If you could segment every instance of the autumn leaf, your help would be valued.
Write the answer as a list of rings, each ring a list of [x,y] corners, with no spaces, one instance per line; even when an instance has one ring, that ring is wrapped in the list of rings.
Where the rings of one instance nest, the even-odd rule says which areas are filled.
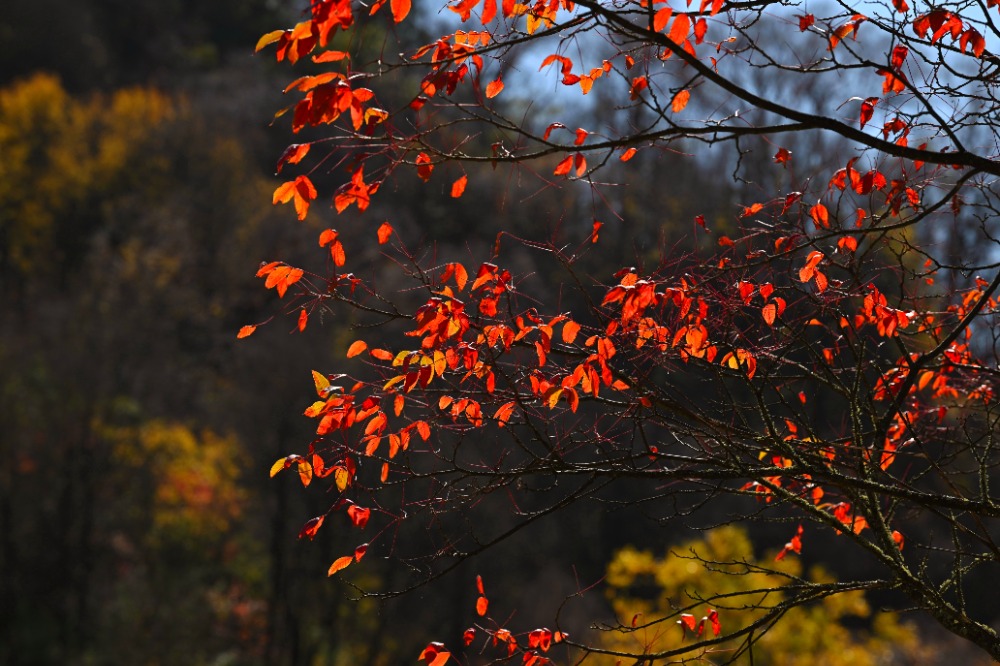
[[[371,514],[371,509],[360,507],[356,505],[351,505],[347,511],[348,516],[355,526],[362,529],[366,526]]]
[[[481,596],[477,599],[476,608],[477,614],[480,616],[486,616],[488,609],[488,600],[485,596]]]
[[[569,174],[573,167],[573,157],[571,154],[561,161],[556,167],[553,174],[557,176],[560,176]]]
[[[245,325],[240,328],[237,334],[238,339],[246,338],[254,333],[257,327],[256,325]]]
[[[273,204],[286,203],[293,201],[299,220],[304,220],[308,212],[310,202],[317,197],[317,190],[309,178],[304,175],[300,175],[295,180],[284,183],[275,190],[272,199]]]
[[[411,8],[411,0],[390,0],[390,6],[394,21],[398,23],[402,22],[410,12]]]
[[[334,561],[328,571],[328,576],[331,576],[340,571],[348,567],[354,560],[354,556],[343,556]]]
[[[281,173],[282,168],[286,163],[291,164],[295,164],[301,161],[309,152],[311,145],[310,143],[305,143],[301,144],[292,144],[286,149],[277,162],[276,172]]]
[[[777,307],[774,303],[767,303],[762,309],[762,315],[764,320],[769,326],[773,326],[776,319]]]
[[[579,324],[571,320],[567,320],[563,325],[562,334],[562,339],[565,344],[573,344],[581,328]]]
[[[653,29],[657,32],[662,32],[668,24],[673,12],[672,8],[668,7],[664,7],[657,11],[653,19]]]
[[[348,349],[346,356],[348,358],[352,358],[364,352],[367,348],[367,343],[362,340],[358,340],[353,342]]]
[[[382,223],[378,229],[377,233],[378,239],[379,244],[383,244],[387,243],[393,232],[393,228],[387,221]]]
[[[311,519],[304,525],[297,538],[301,539],[307,537],[311,540],[313,539],[324,521],[325,516],[319,516]]]
[[[281,471],[287,468],[288,457],[282,457],[272,464],[268,475],[272,478]]]
[[[671,104],[671,108],[674,113],[680,113],[687,105],[690,98],[690,90],[682,90],[675,95]]]
[[[502,81],[499,77],[488,84],[486,88],[486,97],[490,99],[495,97],[503,90],[504,86]]]
[[[451,198],[460,198],[463,194],[466,188],[467,182],[467,176],[463,175],[452,184],[451,191]]]

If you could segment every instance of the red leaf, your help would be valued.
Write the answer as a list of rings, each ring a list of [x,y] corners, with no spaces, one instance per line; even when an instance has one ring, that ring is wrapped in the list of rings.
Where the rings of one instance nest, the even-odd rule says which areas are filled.
[[[696,618],[692,615],[686,613],[681,615],[677,623],[682,625],[682,629],[688,629],[692,631],[696,631],[697,622]]]
[[[351,344],[347,352],[347,358],[351,358],[356,356],[364,352],[367,348],[367,343],[362,340],[358,340]]]
[[[713,630],[713,634],[716,636],[720,635],[721,631],[722,630],[718,612],[715,609],[709,610],[707,617],[712,625]]]
[[[411,0],[390,0],[390,6],[394,21],[398,23],[402,22],[406,17],[410,11],[411,7]]]
[[[880,100],[878,97],[869,97],[862,102],[860,114],[860,127],[863,128],[873,115],[874,109]]]
[[[386,221],[380,225],[377,234],[379,244],[383,244],[387,243],[393,232],[392,226]]]
[[[367,552],[369,545],[368,543],[359,545],[355,550],[354,555],[354,560],[357,562],[361,560]]]
[[[804,31],[813,25],[815,21],[815,17],[811,14],[807,14],[799,17],[799,23],[800,31]]]
[[[436,642],[431,642],[420,654],[419,659],[426,661],[429,666],[442,666],[448,661],[450,654],[442,643]]]
[[[256,325],[246,325],[241,327],[237,335],[238,339],[246,338],[254,333],[256,329]]]
[[[429,181],[434,167],[431,163],[431,158],[426,153],[422,152],[417,156],[415,161],[417,165],[417,174],[425,182]]]
[[[644,76],[640,76],[633,79],[630,90],[630,99],[634,101],[638,99],[640,92],[648,87],[648,79]]]
[[[668,24],[673,12],[672,8],[668,7],[664,7],[655,13],[653,20],[653,28],[655,32],[662,32]]]
[[[572,155],[568,156],[558,164],[553,173],[557,176],[567,175],[571,171],[573,164],[574,157]]]
[[[485,616],[487,612],[488,608],[488,600],[485,596],[481,596],[477,599],[476,608],[477,614],[480,616]]]
[[[466,188],[467,182],[467,176],[463,175],[452,184],[451,191],[451,198],[460,198],[463,194]]]
[[[304,525],[297,538],[309,537],[312,541],[324,521],[325,516],[319,516],[311,519]]]
[[[361,507],[352,504],[348,509],[347,512],[349,518],[356,527],[363,529],[366,525],[370,517],[371,509]]]
[[[679,44],[685,41],[691,29],[691,24],[690,19],[687,14],[681,13],[676,16],[671,27],[668,37],[671,41]]]
[[[620,157],[620,161],[625,162],[629,161],[636,154],[637,150],[636,148],[632,147],[624,151]]]

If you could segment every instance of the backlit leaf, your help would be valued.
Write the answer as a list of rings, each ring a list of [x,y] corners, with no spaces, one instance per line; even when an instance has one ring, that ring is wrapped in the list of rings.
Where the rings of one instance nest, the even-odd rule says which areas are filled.
[[[367,348],[367,343],[362,340],[358,340],[350,345],[346,355],[348,359],[356,356],[364,352]]]
[[[488,84],[486,88],[486,97],[490,99],[495,97],[503,90],[504,86],[502,81],[499,77]]]
[[[387,243],[393,232],[392,226],[386,221],[381,224],[377,232],[378,240],[379,244],[383,244]]]
[[[237,335],[238,339],[246,338],[254,333],[257,327],[256,325],[246,325],[241,327]]]
[[[690,90],[682,90],[675,95],[671,104],[671,108],[674,113],[678,113],[686,107],[690,98]]]
[[[350,556],[343,556],[334,561],[328,571],[328,576],[331,576],[340,571],[346,568],[354,561],[354,557]]]
[[[467,182],[467,176],[463,175],[452,184],[451,191],[451,198],[458,198],[462,196],[466,188]]]
[[[313,539],[324,521],[325,516],[319,516],[311,519],[304,525],[297,538],[301,539],[307,537],[311,540]]]
[[[403,21],[411,10],[411,0],[390,0],[390,6],[394,21],[398,23]]]

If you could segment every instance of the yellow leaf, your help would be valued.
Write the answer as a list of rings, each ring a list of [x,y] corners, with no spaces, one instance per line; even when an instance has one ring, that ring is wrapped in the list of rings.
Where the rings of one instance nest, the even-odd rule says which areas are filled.
[[[335,483],[339,491],[343,492],[347,487],[349,483],[349,474],[346,468],[340,467],[336,467],[334,474]]]
[[[329,380],[323,375],[313,369],[312,374],[316,391],[319,397],[324,397],[327,395],[330,384]]]
[[[282,457],[277,460],[271,467],[269,476],[272,478],[285,468],[286,457]]]

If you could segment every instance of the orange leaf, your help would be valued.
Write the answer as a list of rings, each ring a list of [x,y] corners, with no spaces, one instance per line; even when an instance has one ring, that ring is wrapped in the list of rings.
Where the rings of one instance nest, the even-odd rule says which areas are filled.
[[[569,319],[563,326],[562,335],[563,342],[567,344],[572,344],[581,328],[579,324]]]
[[[467,182],[467,176],[463,175],[453,183],[451,190],[451,198],[458,198],[462,196],[466,188]]]
[[[358,340],[352,343],[347,352],[347,358],[351,358],[360,354],[367,349],[367,343],[362,340]]]
[[[500,77],[491,82],[487,85],[486,92],[486,97],[490,99],[495,97],[504,89],[504,85]]]
[[[256,329],[256,325],[248,325],[241,327],[237,335],[238,339],[246,338],[254,333]]]
[[[829,214],[827,209],[821,202],[817,202],[810,210],[810,215],[817,227],[826,229],[829,228]]]
[[[515,402],[512,401],[505,404],[498,409],[494,415],[494,418],[497,422],[499,427],[504,427],[508,422],[516,406]],[[282,464],[284,459],[281,460]]]
[[[477,614],[480,616],[485,616],[487,612],[488,608],[488,599],[484,596],[480,596],[477,601],[476,606]]]
[[[393,228],[389,224],[387,221],[382,223],[377,232],[379,244],[383,244],[387,243],[393,232]]]
[[[337,559],[330,567],[328,571],[328,576],[331,576],[349,566],[354,560],[354,556],[344,556]]]
[[[773,326],[775,321],[777,312],[777,306],[773,303],[769,303],[762,308],[762,315],[765,321],[768,325]]]
[[[300,332],[304,331],[307,326],[308,318],[308,312],[304,309],[302,309],[299,316],[297,326]]]
[[[311,463],[301,458],[298,462],[298,470],[301,481],[304,487],[310,484],[313,477],[313,469]]]
[[[398,23],[402,22],[406,17],[410,11],[411,7],[411,0],[391,0],[390,5],[394,21]]]
[[[629,161],[636,153],[638,149],[632,147],[624,151],[620,157],[620,161],[625,162]]]
[[[673,112],[678,113],[686,107],[690,98],[690,91],[686,90],[682,90],[674,96],[671,106]]]

